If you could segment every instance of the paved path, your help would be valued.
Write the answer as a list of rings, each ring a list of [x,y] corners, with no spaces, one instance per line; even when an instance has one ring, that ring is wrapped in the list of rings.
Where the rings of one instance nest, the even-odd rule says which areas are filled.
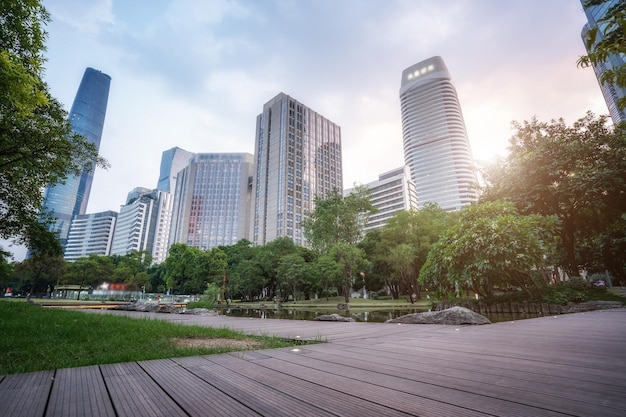
[[[250,333],[323,340],[327,343],[300,346],[298,352],[290,348],[96,366],[0,376],[0,417],[27,416],[45,417],[60,416],[435,416],[585,416],[626,416],[626,308],[500,323],[483,326],[402,325],[378,323],[352,323],[249,319],[245,318],[143,314],[139,315],[191,324],[231,328]]]

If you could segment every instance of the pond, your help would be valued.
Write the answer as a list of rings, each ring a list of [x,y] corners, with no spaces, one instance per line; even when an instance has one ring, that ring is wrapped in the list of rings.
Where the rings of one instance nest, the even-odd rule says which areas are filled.
[[[236,317],[246,317],[266,319],[281,319],[304,320],[311,320],[321,315],[330,314],[338,314],[344,317],[351,317],[357,322],[384,322],[387,320],[397,318],[404,315],[423,311],[424,310],[406,309],[380,309],[364,311],[362,309],[346,311],[333,309],[329,310],[321,310],[291,309],[287,308],[277,309],[245,308],[229,308],[227,309],[218,309],[218,314]],[[492,323],[541,317],[541,314],[519,313],[494,313],[486,315]]]

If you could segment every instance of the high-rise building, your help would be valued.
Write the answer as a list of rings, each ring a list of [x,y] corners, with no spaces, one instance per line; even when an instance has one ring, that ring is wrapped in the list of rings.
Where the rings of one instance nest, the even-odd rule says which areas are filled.
[[[111,78],[110,76],[92,68],[86,68],[69,115],[69,120],[74,132],[82,135],[99,149],[105,117],[108,99]],[[43,211],[51,215],[55,221],[51,226],[51,230],[57,235],[63,247],[66,245],[70,226],[73,216],[85,214],[94,174],[94,168],[83,171],[80,175],[67,178],[64,184],[57,184],[47,188],[44,194]]]
[[[176,177],[177,173],[187,167],[191,158],[193,157],[194,153],[185,150],[177,147],[174,147],[163,152],[161,162],[159,179],[157,185],[157,189],[170,193],[173,193],[175,189]]]
[[[257,118],[255,152],[255,173],[253,183],[254,202],[252,209],[251,235],[253,244],[262,245],[279,237],[290,237],[296,244],[306,246],[301,223],[304,216],[314,209],[314,196],[324,197],[332,189],[343,190],[341,143],[341,130],[339,126],[284,93],[280,93],[264,105],[263,111]]]
[[[442,58],[435,56],[411,66],[402,72],[400,95],[403,138],[405,161],[411,172],[411,180],[415,183],[419,207],[428,202],[436,203],[443,209],[448,211],[457,210],[477,199],[477,180],[472,155],[461,109],[458,98],[447,68]]]
[[[147,251],[152,255],[158,220],[157,216],[160,196],[163,192],[140,187],[137,187],[128,193],[126,204],[121,207],[115,227],[111,248],[110,255],[125,255],[134,251]]]
[[[157,190],[161,191],[157,215],[158,218],[152,255],[154,263],[161,263],[166,259],[169,249],[169,240],[171,229],[174,194],[178,172],[188,166],[190,160],[194,154],[178,147],[174,147],[163,152],[161,162],[159,179],[157,183]]]
[[[410,178],[410,173],[408,167],[403,166],[379,175],[378,180],[363,185],[370,191],[370,201],[377,210],[375,213],[369,215],[363,229],[363,233],[373,229],[385,226],[389,220],[399,211],[403,211],[418,210],[418,204],[415,186]],[[344,195],[348,195],[353,189],[348,189],[344,191]]]
[[[113,211],[105,211],[103,212],[78,215],[73,218],[70,226],[68,238],[64,254],[64,259],[71,262],[83,257],[91,255],[109,256],[110,252],[114,230],[118,214]]]
[[[223,245],[232,245],[245,238],[249,240],[249,215],[251,196],[251,180],[254,157],[248,153],[199,153],[194,155],[187,167],[177,174],[176,187],[174,196],[172,221],[169,244],[182,243],[204,250]]]
[[[613,123],[617,124],[622,121],[626,121],[626,115],[625,111],[618,108],[617,103],[619,99],[626,97],[626,88],[616,86],[612,84],[600,81],[602,76],[607,70],[615,70],[625,65],[626,55],[622,54],[610,54],[605,62],[593,67],[596,76],[609,111]],[[581,35],[585,46],[588,46],[586,41],[589,31],[593,28],[597,28],[596,37],[596,43],[602,40],[605,36],[607,26],[605,22],[600,22],[606,15],[608,11],[619,3],[624,3],[624,0],[609,0],[600,4],[585,7],[585,1],[581,0],[588,22],[583,27]]]

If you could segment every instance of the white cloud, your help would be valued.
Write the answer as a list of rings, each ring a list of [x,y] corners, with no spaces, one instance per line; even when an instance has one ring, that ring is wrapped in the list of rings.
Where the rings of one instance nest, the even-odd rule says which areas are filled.
[[[112,10],[112,0],[92,0],[88,1],[80,0],[45,0],[44,5],[53,16],[55,20],[62,22],[70,26],[80,33],[99,33],[105,28],[115,24],[115,17]]]

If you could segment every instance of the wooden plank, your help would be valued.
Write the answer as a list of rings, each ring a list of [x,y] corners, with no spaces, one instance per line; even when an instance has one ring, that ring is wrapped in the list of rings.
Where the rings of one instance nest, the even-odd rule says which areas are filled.
[[[256,360],[246,363],[242,360],[231,355],[206,356],[209,360],[231,370],[247,376],[260,383],[270,385],[276,389],[306,401],[310,401],[312,405],[331,413],[343,416],[394,416],[399,415],[440,416],[444,415],[459,416],[481,416],[485,414],[474,412],[463,407],[450,406],[444,403],[436,403],[431,401],[417,402],[414,397],[405,395],[401,392],[384,389],[373,389],[369,383],[351,380],[339,375],[327,373],[320,379],[314,379],[310,377],[311,370],[293,366],[285,372],[275,359]]]
[[[29,373],[6,375],[4,379],[0,382],[0,416],[13,417],[36,417],[43,416],[54,376],[54,371],[42,371]]]
[[[186,417],[187,415],[182,408],[175,403],[135,362],[129,363],[114,364],[101,366],[102,374],[118,417]]]
[[[261,415],[252,409],[250,404],[243,405],[240,400],[226,394],[214,386],[185,369],[172,360],[143,361],[139,364],[151,378],[191,416],[197,416],[208,417],[212,416],[223,417],[257,416]]]
[[[300,417],[322,417],[335,415],[319,408],[303,399],[288,395],[267,384],[261,384],[245,375],[235,372],[231,369],[216,364],[203,357],[191,357],[174,359],[179,365],[221,391],[225,395],[231,398],[235,398],[260,415],[282,417],[288,417],[296,415]]]
[[[305,372],[298,369],[293,369],[284,362],[294,363],[316,371],[311,373],[312,377],[321,378],[330,373],[345,376],[353,380],[362,382],[369,381],[379,386],[424,397],[436,401],[446,402],[460,406],[464,405],[480,412],[498,414],[504,409],[508,415],[550,415],[550,411],[582,416],[596,415],[600,409],[607,416],[626,416],[626,409],[617,396],[595,394],[600,398],[593,398],[580,389],[578,397],[569,395],[562,389],[552,387],[539,379],[514,388],[510,387],[508,382],[516,377],[515,372],[502,380],[480,381],[471,378],[463,379],[450,375],[417,372],[404,366],[410,364],[410,358],[393,366],[374,364],[368,369],[363,368],[367,358],[345,356],[337,361],[329,360],[329,352],[298,355],[282,349],[271,351],[270,355],[276,358],[277,362],[263,361],[263,365],[288,372]]]
[[[276,359],[261,361],[260,363],[267,368],[302,378],[316,384],[322,384],[329,388],[394,408],[413,415],[426,415],[430,416],[447,415],[494,415],[537,416],[556,416],[560,414],[518,404],[494,397],[473,393],[454,387],[409,379],[404,377],[380,373],[378,369],[366,370],[340,365],[336,363],[332,364],[309,358],[307,354],[296,354],[280,349],[271,353]]]
[[[56,373],[45,417],[81,417],[85,416],[100,417],[114,417],[115,413],[100,371],[99,366],[59,369]]]

